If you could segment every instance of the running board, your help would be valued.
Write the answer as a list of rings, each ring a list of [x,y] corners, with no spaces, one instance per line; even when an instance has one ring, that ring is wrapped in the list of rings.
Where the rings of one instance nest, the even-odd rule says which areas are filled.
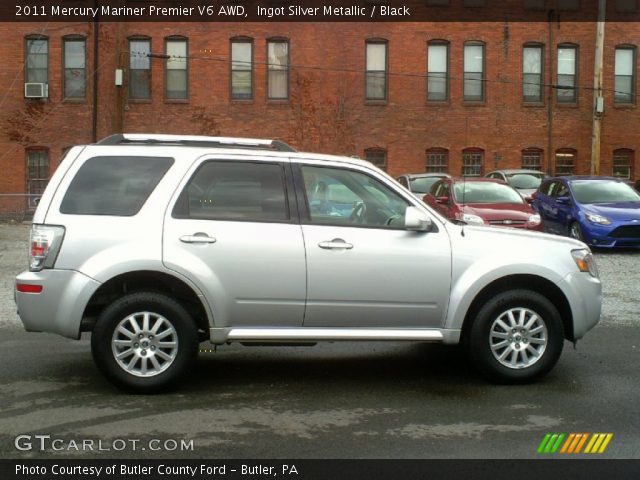
[[[314,328],[310,327],[292,328],[210,328],[211,343],[220,344],[231,342],[258,342],[262,343],[275,342],[305,342],[328,341],[427,341],[451,343],[456,343],[450,335],[443,334],[443,330],[437,329],[400,329],[378,328]],[[457,331],[447,331],[447,333],[453,333],[453,337],[459,337],[459,330]]]

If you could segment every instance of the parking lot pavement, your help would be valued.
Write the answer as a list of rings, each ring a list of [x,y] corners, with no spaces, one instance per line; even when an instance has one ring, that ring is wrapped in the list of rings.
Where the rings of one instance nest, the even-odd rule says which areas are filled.
[[[160,458],[535,458],[538,444],[547,432],[613,432],[613,438],[601,458],[640,458],[640,412],[636,406],[640,393],[640,332],[637,311],[640,276],[640,252],[596,252],[604,288],[603,321],[574,348],[568,343],[557,367],[540,383],[515,387],[488,385],[469,368],[457,348],[434,345],[398,343],[321,344],[312,348],[248,348],[234,345],[220,349],[218,353],[201,353],[197,366],[177,392],[154,396],[129,396],[116,391],[97,371],[92,362],[87,334],[78,342],[51,335],[24,333],[18,322],[13,301],[13,277],[26,266],[28,225],[0,226],[0,392],[0,457]],[[193,450],[133,450],[129,441],[124,451],[109,450],[117,439],[138,440],[142,449],[150,439],[193,440]],[[62,451],[17,451],[14,445],[16,435],[48,434],[64,440]],[[101,440],[106,451],[66,449],[71,441]]]

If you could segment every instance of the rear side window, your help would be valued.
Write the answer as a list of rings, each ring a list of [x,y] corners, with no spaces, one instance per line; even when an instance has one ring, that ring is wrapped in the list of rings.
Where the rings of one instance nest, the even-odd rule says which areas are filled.
[[[279,164],[225,161],[210,161],[202,165],[196,172],[178,199],[172,214],[174,218],[185,218],[209,220],[235,220],[240,221],[287,222],[290,218],[284,183],[283,167]]]
[[[174,158],[162,157],[115,156],[103,156],[88,159],[78,171],[71,183],[64,197],[60,207],[60,212],[64,214],[91,215],[132,216],[138,213],[159,182],[174,162]]]

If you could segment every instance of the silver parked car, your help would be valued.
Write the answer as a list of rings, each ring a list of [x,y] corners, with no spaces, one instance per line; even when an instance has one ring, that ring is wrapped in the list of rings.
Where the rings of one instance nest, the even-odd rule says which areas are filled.
[[[357,159],[296,152],[282,143],[258,140],[137,134],[112,136],[96,144],[71,148],[53,176],[35,213],[31,234],[29,269],[17,276],[15,295],[20,317],[28,331],[50,332],[77,339],[83,331],[92,331],[91,346],[96,365],[115,384],[130,391],[155,391],[179,379],[196,358],[199,342],[288,345],[341,340],[425,341],[465,345],[474,365],[492,381],[510,383],[530,381],[548,373],[561,355],[564,340],[577,341],[600,320],[601,286],[591,252],[583,242],[551,235],[450,223],[373,165]]]

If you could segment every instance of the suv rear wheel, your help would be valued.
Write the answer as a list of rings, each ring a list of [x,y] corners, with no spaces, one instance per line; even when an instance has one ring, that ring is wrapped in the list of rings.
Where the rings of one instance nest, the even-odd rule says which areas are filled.
[[[558,360],[562,351],[564,339],[563,325],[558,311],[548,299],[537,292],[519,289],[506,291],[494,296],[482,306],[470,328],[467,344],[471,360],[481,373],[489,379],[498,383],[525,383],[541,377],[550,371]]]
[[[107,307],[100,315],[93,331],[91,341],[93,358],[98,367],[112,383],[123,389],[143,393],[148,393],[162,389],[177,380],[187,369],[197,356],[198,342],[197,328],[189,313],[176,301],[162,294],[153,292],[138,292],[123,296]]]

